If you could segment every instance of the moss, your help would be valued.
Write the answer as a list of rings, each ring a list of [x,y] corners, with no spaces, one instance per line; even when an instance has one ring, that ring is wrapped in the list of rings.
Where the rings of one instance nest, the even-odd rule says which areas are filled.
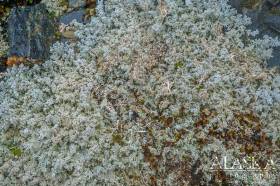
[[[201,91],[204,87],[204,85],[202,84],[200,84],[196,87],[197,91]]]
[[[277,15],[280,16],[280,8],[273,7],[270,11],[269,13],[273,15]]]
[[[240,6],[246,8],[250,9],[254,9],[258,7],[262,4],[263,1],[261,0],[242,0],[240,4]]]
[[[51,19],[57,18],[56,17],[56,13],[53,11],[49,11],[48,17]]]
[[[179,61],[175,63],[175,68],[178,69],[183,67],[184,65],[185,64],[181,61]]]
[[[124,143],[122,135],[118,133],[113,133],[112,136],[112,142],[115,144],[123,145]]]
[[[9,149],[13,156],[20,157],[22,154],[22,150],[17,146],[13,146],[9,147]]]
[[[0,57],[6,56],[8,52],[8,49],[3,49],[5,50],[0,50]]]
[[[62,33],[58,31],[56,32],[55,33],[55,37],[57,40],[61,39],[62,35]]]
[[[69,5],[68,1],[66,0],[61,0],[60,2],[59,0],[59,5],[63,7],[68,7]]]

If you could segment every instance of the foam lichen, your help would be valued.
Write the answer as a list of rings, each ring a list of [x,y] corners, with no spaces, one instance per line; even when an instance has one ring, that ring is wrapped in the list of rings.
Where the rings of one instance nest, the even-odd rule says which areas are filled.
[[[68,5],[67,0],[42,0],[41,3],[45,4],[49,12],[53,15],[57,17],[62,15],[63,13],[67,11],[68,7]]]
[[[5,55],[7,53],[8,47],[8,43],[5,37],[4,36],[4,31],[3,24],[6,20],[9,14],[9,10],[8,8],[1,5],[0,6],[0,47],[1,45],[0,50],[0,57]]]
[[[231,156],[252,154],[258,157],[278,157],[277,153],[272,151],[279,149],[280,95],[280,75],[278,70],[265,68],[266,61],[271,55],[271,47],[278,46],[279,40],[267,37],[256,40],[249,39],[245,44],[243,36],[253,34],[244,27],[251,22],[248,18],[237,14],[224,0],[195,0],[187,2],[168,0],[157,1],[147,0],[107,0],[97,8],[97,15],[87,25],[72,23],[77,39],[72,42],[56,43],[52,48],[50,59],[43,64],[30,67],[21,65],[10,68],[0,84],[0,173],[0,180],[3,185],[17,184],[22,185],[37,184],[52,185],[196,185],[217,182],[229,183],[232,179],[223,171],[213,174],[208,171],[214,154]],[[274,183],[276,178],[272,177],[268,180],[255,180],[249,177],[245,178],[234,179],[236,185],[261,182],[268,185]],[[11,155],[11,151],[6,145],[11,139],[15,146],[17,158]],[[18,133],[9,138],[9,131],[17,127]]]
[[[0,25],[0,46],[1,44],[0,53],[0,57],[5,55],[7,52],[8,48],[8,44],[4,37],[3,33],[2,35],[3,31],[3,29]]]

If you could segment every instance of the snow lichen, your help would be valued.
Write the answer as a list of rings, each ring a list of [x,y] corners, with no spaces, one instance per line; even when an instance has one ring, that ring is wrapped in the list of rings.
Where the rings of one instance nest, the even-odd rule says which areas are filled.
[[[42,0],[41,3],[45,4],[49,12],[55,16],[60,16],[66,11],[68,7],[67,0]]]

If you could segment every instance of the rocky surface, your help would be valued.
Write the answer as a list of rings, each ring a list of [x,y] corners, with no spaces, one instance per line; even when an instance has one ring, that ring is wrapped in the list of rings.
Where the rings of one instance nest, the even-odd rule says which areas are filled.
[[[264,23],[272,30],[279,33],[280,35],[280,15],[267,15],[264,19]]]
[[[84,7],[86,5],[86,1],[84,0],[68,0],[69,7],[72,8],[77,8]]]
[[[0,5],[10,6],[21,5],[19,6],[26,5],[34,5],[41,2],[41,0],[0,0]]]
[[[65,14],[60,17],[60,23],[64,24],[68,24],[75,20],[78,22],[82,23],[86,23],[89,21],[89,17],[94,16],[95,14],[96,0],[68,0],[68,12],[64,13]]]
[[[49,54],[49,49],[54,40],[55,32],[55,19],[49,15],[44,5],[43,4],[39,4],[34,6],[21,7],[13,8],[11,12],[10,16],[8,20],[8,33],[10,50],[8,51],[9,56],[21,56],[34,59],[44,59],[48,58]]]
[[[48,57],[49,49],[55,39],[59,39],[64,42],[65,41],[72,40],[76,38],[73,31],[65,30],[58,32],[57,27],[69,25],[74,20],[81,23],[89,23],[90,17],[95,15],[96,0],[31,0],[33,1],[25,0],[0,0],[0,59],[1,71],[5,70],[6,59],[10,57],[19,57],[23,56],[26,60],[32,59],[45,61],[44,60]],[[6,18],[10,15],[9,19]]]
[[[267,0],[267,3],[268,1],[271,5],[275,6],[279,4],[280,2],[280,0]]]
[[[4,72],[6,70],[6,66],[2,63],[1,62],[6,60],[6,58],[4,57],[0,57],[0,73]],[[1,76],[1,75],[0,74],[0,76]]]
[[[82,23],[84,20],[85,14],[85,12],[86,14],[85,9],[82,9],[78,10],[67,13],[60,18],[60,23],[67,24],[71,23],[74,19],[75,20],[78,22]]]

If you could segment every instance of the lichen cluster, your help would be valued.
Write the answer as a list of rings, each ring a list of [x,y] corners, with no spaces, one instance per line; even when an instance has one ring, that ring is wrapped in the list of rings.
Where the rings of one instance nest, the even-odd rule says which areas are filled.
[[[3,33],[3,29],[0,25],[0,45],[1,45],[0,50],[0,56],[4,56],[2,55],[6,54],[8,47],[8,45],[5,39],[4,38],[3,34],[1,34],[2,31]]]
[[[8,8],[5,7],[0,5],[0,47],[1,45],[0,50],[0,57],[6,54],[6,53],[8,49],[8,44],[4,36],[4,31],[3,24],[6,20],[9,14],[8,12],[9,12]]]
[[[10,68],[0,84],[0,182],[4,185],[141,185],[196,185],[205,183],[236,181],[231,185],[252,184],[270,185],[274,183],[277,175],[266,180],[255,180],[250,178],[230,179],[226,172],[210,173],[209,168],[214,155],[240,156],[245,155],[267,158],[277,158],[279,149],[280,95],[280,75],[278,70],[265,68],[266,61],[271,55],[271,48],[280,44],[277,39],[266,37],[260,41],[251,39],[257,33],[246,29],[245,25],[250,23],[249,19],[238,14],[223,0],[194,0],[186,2],[171,0],[154,1],[150,0],[105,0],[105,6],[99,5],[97,9],[97,17],[93,17],[90,23],[85,25],[73,23],[77,40],[64,43],[57,43],[53,46],[51,58],[43,64],[31,67],[17,66]]]
[[[67,0],[42,0],[41,3],[45,4],[47,8],[50,13],[57,17],[61,16],[68,8],[68,5]]]

